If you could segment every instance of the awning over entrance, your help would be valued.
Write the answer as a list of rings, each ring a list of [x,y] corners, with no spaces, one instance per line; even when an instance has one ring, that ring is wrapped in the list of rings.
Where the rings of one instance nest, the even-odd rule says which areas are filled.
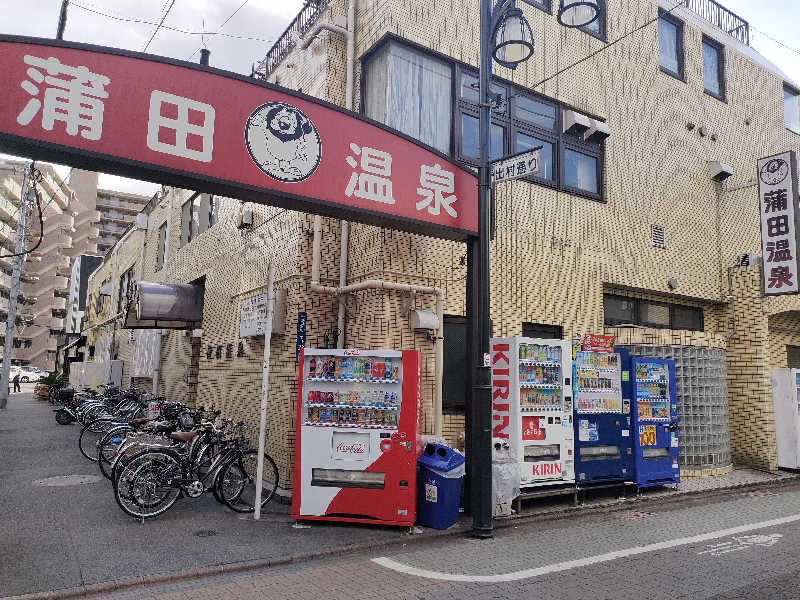
[[[204,287],[199,285],[170,283],[160,283],[141,281],[136,283],[134,294],[125,313],[124,327],[130,329],[191,329],[200,328],[202,321]]]

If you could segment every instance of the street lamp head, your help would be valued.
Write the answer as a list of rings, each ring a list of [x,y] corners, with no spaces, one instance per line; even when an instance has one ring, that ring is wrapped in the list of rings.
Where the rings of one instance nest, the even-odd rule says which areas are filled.
[[[565,27],[576,28],[587,26],[600,17],[600,8],[597,0],[560,0],[560,4],[557,16],[558,22]]]
[[[504,13],[494,33],[494,46],[493,55],[496,61],[505,66],[513,67],[529,58],[532,54],[534,49],[531,30],[529,25],[522,12],[519,8],[511,8]]]

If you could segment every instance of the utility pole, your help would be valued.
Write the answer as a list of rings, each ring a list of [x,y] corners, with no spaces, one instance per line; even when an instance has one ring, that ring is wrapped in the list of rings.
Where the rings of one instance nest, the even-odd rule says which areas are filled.
[[[67,19],[67,9],[69,0],[62,0],[62,2],[59,19],[56,36],[56,40],[57,39],[62,41]]]
[[[5,336],[4,354],[0,374],[0,409],[6,409],[9,390],[9,382],[10,366],[12,358],[13,344],[16,322],[17,296],[18,296],[22,263],[24,258],[24,241],[26,225],[27,203],[29,188],[28,184],[29,178],[33,176],[34,162],[24,173],[21,188],[19,213],[15,244],[15,254],[13,258],[12,277],[8,305],[8,312]]]

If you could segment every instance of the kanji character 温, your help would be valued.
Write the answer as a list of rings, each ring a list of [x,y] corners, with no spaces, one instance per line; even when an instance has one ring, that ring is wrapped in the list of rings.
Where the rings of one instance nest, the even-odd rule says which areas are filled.
[[[773,237],[789,234],[789,220],[788,215],[781,215],[767,219],[768,235],[769,237]]]
[[[27,69],[27,76],[33,81],[25,80],[19,85],[32,96],[17,117],[17,122],[26,127],[42,109],[42,127],[52,132],[55,121],[65,122],[67,135],[75,136],[80,132],[81,136],[88,140],[99,140],[102,135],[104,108],[102,99],[109,98],[105,86],[111,83],[109,77],[91,72],[86,66],[75,67],[62,64],[58,58],[50,57],[46,59],[25,54],[23,61],[31,67]],[[36,84],[48,84],[42,100],[38,96],[40,91]],[[46,77],[42,71],[48,72]]]
[[[457,212],[453,205],[457,198],[454,194],[454,174],[443,169],[439,163],[432,166],[422,165],[420,172],[420,187],[416,189],[418,194],[424,198],[416,203],[417,210],[427,209],[430,214],[439,215],[442,208],[452,217],[457,217]]]
[[[780,262],[792,260],[792,257],[788,239],[774,241],[769,241],[766,245],[766,249],[769,253],[767,260],[769,262]]]
[[[352,173],[345,192],[348,197],[354,196],[358,198],[390,204],[394,204],[395,200],[392,195],[391,168],[392,156],[387,152],[367,147],[360,147],[354,143],[350,143],[350,149],[355,155],[360,156],[360,173],[356,170]],[[354,157],[348,156],[345,161],[354,169],[358,169],[359,163]]]
[[[153,151],[203,162],[212,161],[215,113],[214,107],[208,104],[158,90],[152,90],[150,99],[147,133],[147,146]],[[170,113],[165,116],[164,111]]]
[[[768,288],[781,288],[785,285],[791,287],[795,286],[791,279],[793,275],[788,267],[783,266],[781,267],[772,267],[768,283]]]
[[[774,212],[778,212],[787,210],[788,200],[788,194],[786,189],[774,189],[764,194],[764,213]]]

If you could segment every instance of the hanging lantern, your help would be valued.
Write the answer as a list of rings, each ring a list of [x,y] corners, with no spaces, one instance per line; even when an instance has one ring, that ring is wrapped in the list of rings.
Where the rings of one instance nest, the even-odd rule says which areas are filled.
[[[598,4],[598,0],[560,0],[560,5],[557,15],[557,19],[560,24],[566,27],[575,28],[584,27],[590,24],[599,18],[600,14],[600,8]]]
[[[534,49],[531,30],[529,25],[522,12],[519,8],[511,8],[505,12],[495,31],[493,57],[500,63],[507,66],[514,66],[528,59],[532,54]]]

